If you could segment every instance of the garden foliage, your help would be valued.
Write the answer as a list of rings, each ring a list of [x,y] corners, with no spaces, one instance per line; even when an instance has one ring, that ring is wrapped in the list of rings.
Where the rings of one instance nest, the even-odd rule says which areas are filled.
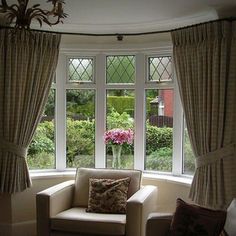
[[[67,122],[67,148],[67,167],[94,167],[95,133],[95,123],[94,119],[78,120],[72,118],[71,114],[78,114],[78,110],[83,110],[83,114],[89,117],[92,113],[93,105],[89,104],[80,104],[76,106],[73,103],[69,104],[71,113],[68,113]],[[172,163],[173,129],[166,127],[158,127],[150,125],[147,120],[146,131],[146,157],[145,168],[148,170],[171,171]],[[31,169],[38,169],[55,168],[55,149],[54,120],[50,121],[45,121],[39,124],[33,140],[28,151],[28,163]],[[122,97],[110,96],[108,99],[108,103],[107,130],[116,128],[133,129],[135,134],[133,114],[134,98],[132,97]],[[132,168],[133,163],[132,156],[134,145],[124,144],[122,148],[122,155],[127,156],[127,160],[122,162],[122,166],[125,168]],[[185,165],[188,171],[194,170],[193,154],[191,154],[191,148],[190,143],[187,143],[186,152]],[[112,155],[111,146],[107,145],[107,151],[108,155]]]

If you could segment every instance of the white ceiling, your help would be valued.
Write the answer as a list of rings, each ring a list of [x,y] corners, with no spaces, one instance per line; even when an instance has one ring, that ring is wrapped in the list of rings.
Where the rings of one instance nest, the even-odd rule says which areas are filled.
[[[235,13],[236,4],[236,0],[65,0],[64,11],[69,14],[63,25],[54,26],[52,29],[70,32],[99,33],[129,33],[165,30],[216,19],[220,16],[232,16],[231,12]],[[40,2],[42,7],[48,7],[46,0],[30,0],[29,5]],[[14,1],[12,0],[8,0],[9,3]]]
[[[58,31],[68,32],[93,33],[101,34],[108,33],[135,33],[167,30],[216,19],[220,17],[236,16],[236,0],[65,0],[64,10],[69,16],[64,20],[64,24],[59,24],[50,28],[45,26],[42,28]],[[40,3],[43,9],[47,9],[51,8],[51,3],[47,3],[47,0],[29,0],[29,7],[36,3]],[[9,5],[17,2],[17,0],[6,0]],[[31,28],[39,28],[38,24],[34,23]]]

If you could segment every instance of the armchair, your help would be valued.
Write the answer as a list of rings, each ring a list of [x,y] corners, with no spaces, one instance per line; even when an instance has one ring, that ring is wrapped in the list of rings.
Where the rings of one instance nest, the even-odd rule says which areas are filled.
[[[167,236],[169,231],[173,215],[174,214],[168,213],[151,213],[148,218],[147,220],[146,229],[146,236]]]
[[[133,170],[94,169],[80,168],[77,171],[75,181],[67,181],[52,187],[41,192],[36,195],[37,219],[37,236],[92,236],[102,235],[133,236],[145,236],[145,229],[148,216],[155,208],[157,197],[157,188],[153,186],[148,186],[140,187],[141,177],[141,171]],[[95,213],[86,212],[89,194],[89,178],[116,179],[127,178],[125,177],[130,177],[130,182],[128,190],[128,197],[125,214]]]

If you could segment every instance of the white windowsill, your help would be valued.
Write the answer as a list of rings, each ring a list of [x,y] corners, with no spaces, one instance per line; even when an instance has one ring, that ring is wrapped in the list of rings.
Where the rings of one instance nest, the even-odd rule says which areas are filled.
[[[164,174],[154,173],[143,173],[143,177],[146,179],[151,179],[161,181],[174,183],[183,185],[188,186],[190,186],[192,182],[192,176],[177,176]]]
[[[143,178],[145,179],[149,179],[161,181],[174,183],[183,185],[188,186],[190,186],[192,182],[192,177],[190,176],[177,176],[164,174],[152,173],[148,173],[144,172],[143,174]],[[76,171],[74,170],[68,170],[66,171],[31,171],[30,174],[31,178],[34,179],[56,178],[74,178]]]
[[[58,178],[69,177],[74,177],[76,172],[76,171],[72,170],[74,171],[30,171],[30,177],[33,179],[38,179],[51,178],[60,177]]]

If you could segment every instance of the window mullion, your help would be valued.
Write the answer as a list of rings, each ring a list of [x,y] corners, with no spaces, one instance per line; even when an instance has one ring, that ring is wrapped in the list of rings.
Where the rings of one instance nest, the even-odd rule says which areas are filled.
[[[134,152],[134,168],[137,169],[144,170],[144,141],[145,133],[144,126],[145,116],[144,105],[145,97],[144,99],[145,71],[145,58],[144,54],[140,54],[142,53],[136,55],[136,72],[135,93],[135,131]]]
[[[106,92],[105,81],[106,75],[105,71],[106,65],[105,60],[106,62],[106,56],[103,54],[98,54],[96,58],[96,72],[95,76],[96,90],[96,111],[95,118],[96,116],[95,129],[95,167],[98,168],[104,168],[106,167],[105,152],[105,146],[103,138],[104,132],[106,128],[106,123],[105,125],[106,119],[105,120],[106,108]]]
[[[182,173],[182,169],[183,163],[182,165],[183,149],[183,111],[181,103],[179,91],[176,79],[176,75],[175,77],[174,82],[174,110],[173,129],[173,160],[172,171],[173,175],[181,175]]]
[[[65,87],[67,72],[67,60],[65,56],[61,55],[59,57],[57,69],[56,74],[56,82],[57,86],[56,93],[56,169],[59,170],[64,170],[66,167],[66,91]]]

